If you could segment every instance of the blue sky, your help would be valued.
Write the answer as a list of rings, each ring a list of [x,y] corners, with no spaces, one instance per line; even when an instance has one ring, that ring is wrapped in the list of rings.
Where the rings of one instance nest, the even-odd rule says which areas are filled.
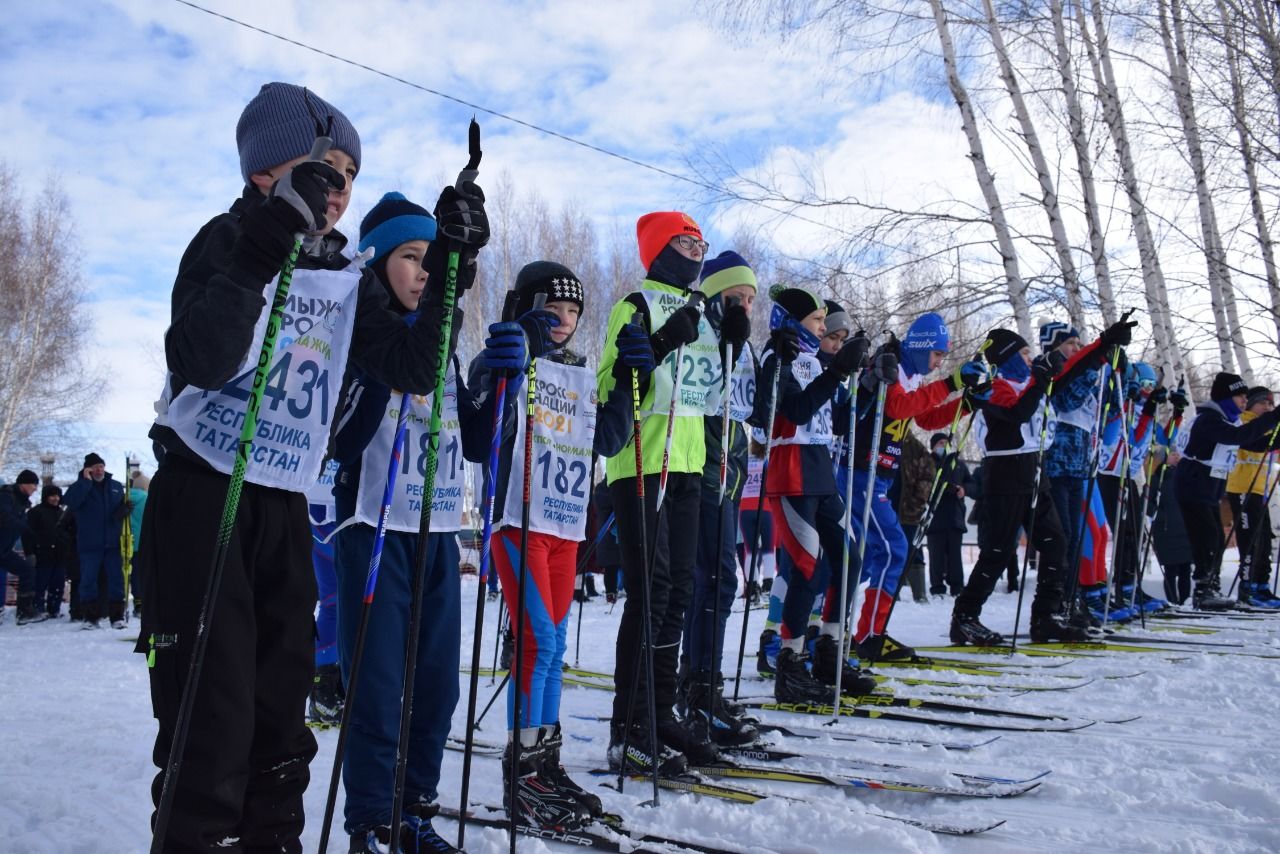
[[[389,188],[429,201],[463,158],[468,108],[300,49],[173,2],[109,1],[92,3],[16,4],[6,12],[7,48],[0,57],[0,119],[8,132],[2,156],[32,195],[49,176],[57,176],[70,199],[94,321],[91,359],[111,376],[90,429],[105,453],[139,452],[147,460],[145,432],[162,379],[162,343],[170,284],[181,250],[199,227],[233,200],[240,188],[233,129],[241,108],[264,81],[303,82],[345,111],[362,134],[363,162],[351,208],[340,227],[354,234],[358,216]],[[213,9],[419,83],[676,171],[702,146],[721,145],[744,163],[846,143],[849,92],[828,92],[815,54],[767,39],[752,43],[729,38],[688,6],[656,3],[553,2],[461,4],[208,1]],[[574,200],[603,227],[631,228],[636,216],[651,209],[685,208],[703,221],[713,242],[754,213],[701,207],[697,189],[482,114],[487,170],[507,170],[518,186],[534,188],[553,205]]]

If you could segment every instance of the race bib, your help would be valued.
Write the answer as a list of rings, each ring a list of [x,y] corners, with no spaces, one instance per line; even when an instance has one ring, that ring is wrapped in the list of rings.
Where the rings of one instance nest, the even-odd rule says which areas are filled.
[[[296,270],[286,302],[275,350],[265,382],[245,478],[248,482],[305,494],[313,485],[320,473],[347,359],[358,297],[359,271],[352,265],[342,271]],[[165,395],[157,404],[157,424],[171,428],[187,446],[217,471],[230,475],[270,314],[265,311],[255,327],[254,338],[234,378],[219,390],[203,390],[188,385],[173,399],[169,397],[173,376],[167,377]],[[276,285],[274,280],[263,289],[268,302],[273,298]]]
[[[798,444],[803,445],[830,445],[833,438],[833,413],[831,400],[829,398],[806,424],[797,425],[794,436],[775,438],[774,445]],[[810,354],[800,354],[791,365],[792,375],[803,389],[821,374],[823,369],[816,357]]]
[[[730,389],[729,410],[732,420],[742,423],[750,417],[753,411],[756,386],[756,370],[749,343],[743,345],[730,376]]]
[[[536,370],[529,505],[531,530],[579,543],[585,536],[586,516],[592,485],[590,465],[596,420],[595,374],[591,369],[557,363],[540,358],[536,362]],[[520,527],[525,502],[522,489],[526,463],[527,400],[522,397],[501,525]]]
[[[705,316],[698,322],[698,339],[671,353],[654,369],[650,379],[652,394],[650,408],[643,415],[667,415],[674,388],[678,390],[675,412],[677,416],[701,416],[714,413],[713,400],[722,383],[721,359],[717,338]],[[645,299],[649,309],[651,330],[658,330],[674,312],[687,304],[687,297],[679,294],[644,290],[639,292]]]
[[[390,496],[387,526],[389,530],[416,533],[419,529],[430,440],[431,397],[409,394],[408,421],[403,449],[396,463],[396,480]],[[462,529],[465,464],[461,446],[457,398],[456,362],[452,359],[445,379],[441,427],[429,530],[434,533],[453,532]],[[358,521],[376,527],[386,496],[389,466],[403,395],[394,390],[373,439],[363,452],[355,516]]]

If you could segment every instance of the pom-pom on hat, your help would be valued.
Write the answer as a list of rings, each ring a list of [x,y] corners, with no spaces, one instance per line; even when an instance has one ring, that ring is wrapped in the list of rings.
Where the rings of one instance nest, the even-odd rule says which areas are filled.
[[[653,261],[672,238],[682,234],[687,234],[699,240],[703,239],[702,231],[696,222],[686,213],[672,211],[647,213],[637,220],[637,238],[640,261],[646,272],[651,266]]]
[[[18,475],[15,482],[20,485],[25,484],[29,484],[34,485],[39,483],[39,478],[36,473],[28,469],[23,469]]]
[[[581,311],[584,306],[584,292],[583,285],[574,273],[564,265],[550,261],[535,261],[525,265],[518,273],[514,287],[517,297],[516,313],[517,317],[532,309],[535,295],[539,293],[546,294],[547,301],[568,301],[576,303]]]
[[[434,241],[437,234],[437,224],[433,217],[422,207],[408,200],[403,194],[394,191],[386,193],[361,221],[359,249],[363,252],[370,247],[374,248],[374,255],[370,262],[377,262],[401,244],[414,240]]]
[[[770,298],[797,322],[801,321],[816,310],[825,308],[824,302],[812,293],[804,288],[776,285],[770,289]]]
[[[1238,375],[1226,372],[1221,372],[1216,375],[1211,387],[1210,398],[1214,401],[1221,401],[1232,397],[1237,394],[1246,394],[1249,388],[1246,382]]]
[[[991,365],[998,367],[1005,363],[1011,356],[1028,346],[1027,342],[1019,335],[1011,330],[999,328],[990,331],[981,348],[983,355]]]
[[[293,84],[274,82],[263,85],[257,95],[246,105],[237,123],[236,136],[242,175],[246,185],[250,185],[252,175],[305,155],[311,151],[318,131],[327,129],[335,147],[351,157],[358,173],[360,167],[361,149],[359,136],[351,122],[336,108],[309,90]],[[332,127],[326,128],[331,117]]]
[[[1042,351],[1047,353],[1055,349],[1070,338],[1080,338],[1077,330],[1065,323],[1058,321],[1046,321],[1039,326],[1039,341]]]
[[[852,319],[844,307],[832,300],[824,300],[827,311],[825,318],[825,324],[828,335],[843,330],[853,335]]]
[[[737,253],[731,250],[725,250],[713,259],[706,260],[702,266],[700,290],[708,299],[731,287],[745,285],[758,290],[757,278],[748,263]]]

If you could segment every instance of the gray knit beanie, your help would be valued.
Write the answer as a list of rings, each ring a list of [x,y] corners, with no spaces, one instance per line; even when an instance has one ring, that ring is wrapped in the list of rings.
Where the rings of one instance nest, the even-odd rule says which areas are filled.
[[[242,176],[247,186],[251,183],[250,176],[309,153],[319,130],[332,118],[331,136],[335,147],[352,157],[358,173],[361,157],[359,134],[344,114],[314,93],[293,84],[273,82],[263,85],[258,94],[246,105],[237,124],[236,135]]]

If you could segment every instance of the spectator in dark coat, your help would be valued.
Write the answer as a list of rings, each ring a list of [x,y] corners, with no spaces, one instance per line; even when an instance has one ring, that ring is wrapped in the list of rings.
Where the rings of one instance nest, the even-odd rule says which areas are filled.
[[[61,506],[62,489],[54,484],[47,484],[42,491],[42,501],[27,512],[27,531],[23,536],[23,548],[28,556],[34,556],[35,562],[34,605],[37,611],[51,618],[58,618],[65,591],[66,569],[74,543],[74,538],[68,527],[69,516]]]
[[[34,561],[14,551],[13,547],[27,531],[26,513],[30,505],[30,497],[35,491],[39,482],[39,477],[29,470],[23,470],[17,477],[15,483],[0,487],[0,617],[3,616],[4,600],[7,590],[7,573],[18,575],[17,621],[19,625],[36,620],[36,610],[34,606]],[[38,619],[45,619],[42,613]]]
[[[897,509],[899,521],[908,544],[908,561],[904,573],[911,588],[914,600],[918,602],[927,602],[929,598],[925,577],[925,560],[923,550],[909,548],[915,540],[917,528],[927,511],[937,463],[934,458],[915,435],[909,431],[903,436],[898,477],[900,481]]]
[[[125,591],[120,544],[123,518],[132,511],[124,487],[105,470],[105,462],[94,452],[85,457],[80,477],[66,490],[64,505],[77,515],[77,546],[79,553],[81,581],[79,593],[84,612],[85,626],[96,628],[101,617],[98,601],[99,568],[105,568],[109,593],[109,618],[113,627],[124,628]]]
[[[961,552],[962,539],[967,530],[964,497],[978,493],[975,479],[966,463],[957,456],[949,472],[944,467],[945,482],[940,486],[942,494],[927,533],[930,575],[930,593],[939,596],[949,593],[954,598],[964,586],[964,571]],[[930,440],[930,451],[937,465],[944,466],[948,436],[943,433],[935,433]]]

